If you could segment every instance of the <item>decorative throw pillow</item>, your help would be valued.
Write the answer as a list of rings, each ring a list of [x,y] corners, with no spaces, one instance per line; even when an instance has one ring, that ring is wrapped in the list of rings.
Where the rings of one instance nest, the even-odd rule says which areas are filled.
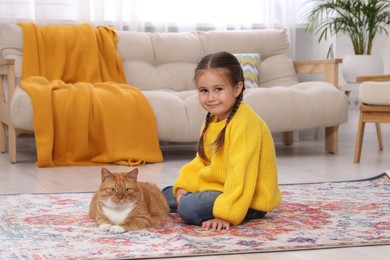
[[[259,80],[260,60],[260,55],[256,53],[240,53],[238,54],[234,54],[234,55],[238,60],[240,63],[244,73],[245,83],[245,87],[248,88],[254,88],[258,87]]]

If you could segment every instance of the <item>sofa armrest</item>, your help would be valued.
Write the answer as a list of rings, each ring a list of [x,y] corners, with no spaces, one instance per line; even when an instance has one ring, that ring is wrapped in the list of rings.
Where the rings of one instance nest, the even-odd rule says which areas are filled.
[[[10,116],[10,102],[13,94],[15,90],[16,79],[15,78],[15,61],[11,59],[6,60],[2,60],[0,63],[0,121],[9,124],[11,120],[9,114]],[[7,86],[4,85],[4,82],[7,82]]]
[[[325,60],[310,60],[294,61],[294,63],[295,69],[297,74],[323,74],[326,81],[333,84],[337,87],[339,86],[338,83],[338,65],[343,61],[340,59],[327,59]]]
[[[383,74],[385,75],[369,76],[359,76],[356,78],[356,82],[359,83],[367,81],[390,81],[390,74]]]
[[[9,159],[11,163],[16,163],[16,130],[13,125],[10,113],[10,106],[12,97],[14,93],[16,84],[15,71],[15,60],[11,59],[6,60],[0,60],[0,152],[6,152],[6,141],[8,140]],[[6,81],[6,87],[4,83],[5,83]]]

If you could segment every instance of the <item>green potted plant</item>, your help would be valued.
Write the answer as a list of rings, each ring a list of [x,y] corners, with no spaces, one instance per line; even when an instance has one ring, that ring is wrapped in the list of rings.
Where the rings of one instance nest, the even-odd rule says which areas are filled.
[[[350,62],[353,66],[352,71],[362,75],[371,75],[383,73],[383,66],[382,61],[379,56],[379,62],[369,65],[363,62],[364,67],[368,69],[365,73],[355,66],[362,62],[361,59],[376,59],[371,55],[372,51],[373,43],[377,36],[383,33],[388,34],[387,30],[390,25],[390,0],[309,0],[304,4],[307,9],[303,17],[305,30],[319,35],[318,42],[322,41],[339,34],[345,34],[350,40],[353,46],[354,54],[359,56],[359,61],[349,61],[352,57],[348,54],[343,61],[343,69],[344,77],[347,82],[355,82],[356,76],[346,75]],[[328,52],[328,57],[332,50],[332,44]],[[374,71],[377,66],[378,71]]]

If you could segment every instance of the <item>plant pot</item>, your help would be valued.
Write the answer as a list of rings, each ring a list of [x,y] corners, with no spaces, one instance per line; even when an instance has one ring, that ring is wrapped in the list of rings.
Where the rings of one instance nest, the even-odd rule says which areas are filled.
[[[351,83],[356,83],[356,76],[364,76],[383,75],[384,71],[383,64],[381,57],[374,55],[346,55],[342,63],[342,68],[343,76],[346,82]]]

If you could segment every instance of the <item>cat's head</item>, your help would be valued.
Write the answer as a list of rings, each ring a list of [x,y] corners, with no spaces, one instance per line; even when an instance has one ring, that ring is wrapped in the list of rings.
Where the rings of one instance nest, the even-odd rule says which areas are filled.
[[[116,206],[125,205],[129,203],[135,203],[139,199],[140,195],[140,189],[138,185],[137,186],[138,169],[136,168],[129,172],[114,173],[105,168],[102,168],[101,173],[101,183],[99,189],[100,196],[105,204],[112,202]]]

